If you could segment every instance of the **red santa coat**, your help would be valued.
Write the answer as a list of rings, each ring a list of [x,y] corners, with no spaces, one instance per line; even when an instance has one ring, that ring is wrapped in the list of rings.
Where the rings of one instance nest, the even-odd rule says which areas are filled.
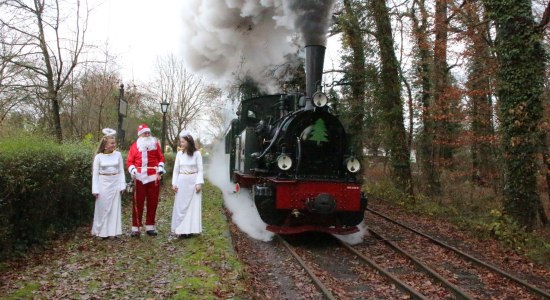
[[[127,161],[127,168],[129,173],[133,175],[134,169],[137,173],[135,179],[141,181],[144,185],[157,179],[157,175],[160,166],[164,170],[164,162],[165,160],[161,150],[161,147],[157,140],[149,146],[145,145],[140,145],[141,149],[138,149],[138,141],[132,144],[129,150]]]

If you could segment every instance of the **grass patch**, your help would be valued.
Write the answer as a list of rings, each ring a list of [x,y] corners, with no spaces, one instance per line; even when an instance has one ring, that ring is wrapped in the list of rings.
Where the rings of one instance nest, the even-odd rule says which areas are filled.
[[[27,283],[22,287],[10,296],[7,297],[6,300],[25,299],[33,299],[34,297],[33,292],[39,289],[40,285],[39,284],[34,282],[29,282],[31,283]]]
[[[225,218],[219,218],[223,214],[221,198],[223,199],[221,192],[207,182],[204,187],[203,198],[203,221],[204,233],[199,236],[183,240],[186,246],[187,254],[179,258],[178,262],[187,273],[176,282],[177,292],[174,299],[214,299],[232,297],[227,293],[238,295],[244,292],[245,288],[240,281],[243,272],[243,268],[232,249],[228,226]]]

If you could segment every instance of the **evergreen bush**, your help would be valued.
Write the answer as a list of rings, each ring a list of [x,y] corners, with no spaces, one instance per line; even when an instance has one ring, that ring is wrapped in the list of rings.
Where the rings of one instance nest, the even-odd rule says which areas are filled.
[[[93,150],[89,145],[81,144],[60,145],[49,139],[26,136],[20,136],[0,139],[0,192],[0,256],[1,260],[15,253],[23,253],[30,246],[43,243],[49,238],[87,222],[91,222],[93,214],[94,204],[91,194],[91,167],[93,155]]]

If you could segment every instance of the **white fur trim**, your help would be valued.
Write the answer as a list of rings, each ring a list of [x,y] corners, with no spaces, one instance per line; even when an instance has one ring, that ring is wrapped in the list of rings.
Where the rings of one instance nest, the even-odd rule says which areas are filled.
[[[150,128],[146,127],[147,128],[142,128],[142,129],[138,131],[138,136],[139,136],[146,132],[151,132]]]

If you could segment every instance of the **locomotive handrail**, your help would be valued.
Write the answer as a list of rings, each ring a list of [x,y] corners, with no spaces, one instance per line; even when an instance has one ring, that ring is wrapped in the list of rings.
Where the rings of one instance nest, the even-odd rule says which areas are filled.
[[[297,150],[296,159],[297,161],[296,166],[296,170],[295,177],[298,177],[298,174],[301,163],[301,144],[300,137],[297,136],[296,138],[297,140]]]
[[[266,149],[257,157],[255,158],[260,159],[271,149],[271,148],[274,144],[284,124],[284,121],[286,121],[290,119],[290,117],[282,121],[280,125],[277,129],[277,130],[273,136],[270,143]],[[295,111],[290,115],[293,115],[297,113],[299,111]]]

